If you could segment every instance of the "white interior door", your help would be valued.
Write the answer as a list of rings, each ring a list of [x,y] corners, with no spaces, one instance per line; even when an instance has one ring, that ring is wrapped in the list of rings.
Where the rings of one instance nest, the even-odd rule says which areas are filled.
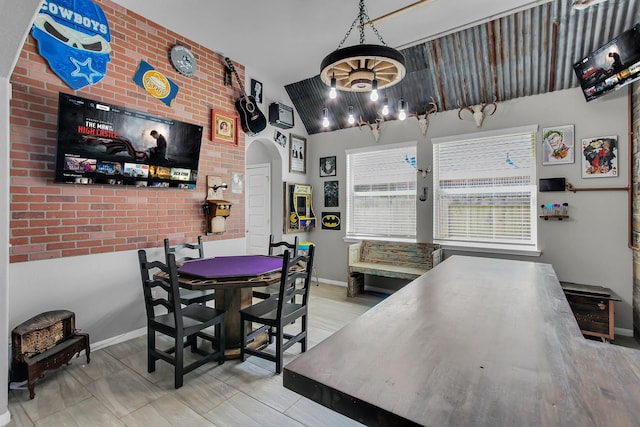
[[[270,224],[271,208],[270,204],[271,196],[270,192],[271,184],[271,171],[270,164],[259,164],[255,165],[248,165],[246,169],[246,177],[245,181],[246,187],[246,245],[248,254],[267,254],[270,231]]]

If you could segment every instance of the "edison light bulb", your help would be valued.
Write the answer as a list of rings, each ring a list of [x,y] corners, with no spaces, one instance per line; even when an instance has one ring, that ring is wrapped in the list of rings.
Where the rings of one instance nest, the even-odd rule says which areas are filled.
[[[330,91],[329,92],[329,96],[331,99],[335,99],[337,96],[337,91],[335,87],[331,87]]]
[[[328,117],[324,117],[322,123],[323,127],[327,128],[327,126],[328,128],[330,123]]]
[[[389,114],[389,110],[388,103],[385,102],[382,109],[382,115],[385,116]]]

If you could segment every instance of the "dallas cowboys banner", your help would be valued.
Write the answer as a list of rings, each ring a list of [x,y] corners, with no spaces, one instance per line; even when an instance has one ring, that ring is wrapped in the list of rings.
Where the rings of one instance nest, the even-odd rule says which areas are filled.
[[[32,27],[32,35],[37,41],[39,53],[48,63],[51,69],[68,85],[75,90],[97,83],[104,77],[110,57],[110,32],[107,20],[101,8],[90,0],[65,0],[49,1],[45,0],[42,5]]]

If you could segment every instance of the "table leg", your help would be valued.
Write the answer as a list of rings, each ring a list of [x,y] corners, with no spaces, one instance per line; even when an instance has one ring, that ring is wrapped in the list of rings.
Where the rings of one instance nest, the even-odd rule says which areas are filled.
[[[252,288],[248,287],[216,289],[215,295],[216,295],[215,303],[216,307],[225,310],[225,338],[226,342],[225,359],[235,359],[240,357],[240,349],[242,341],[241,330],[240,310],[252,304]],[[257,346],[261,346],[268,342],[268,337],[257,337],[254,343]]]

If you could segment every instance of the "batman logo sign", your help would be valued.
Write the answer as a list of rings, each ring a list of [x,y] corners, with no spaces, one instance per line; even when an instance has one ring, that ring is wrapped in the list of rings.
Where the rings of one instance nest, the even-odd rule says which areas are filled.
[[[325,228],[338,228],[340,225],[340,219],[339,215],[331,214],[327,214],[322,217],[322,226]]]

